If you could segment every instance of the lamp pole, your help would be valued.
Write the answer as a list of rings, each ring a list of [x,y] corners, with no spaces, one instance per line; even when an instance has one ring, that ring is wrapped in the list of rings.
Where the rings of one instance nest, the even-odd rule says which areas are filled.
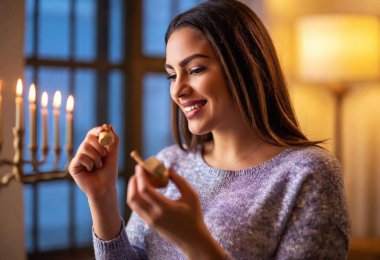
[[[344,84],[337,83],[332,85],[332,89],[335,94],[336,99],[335,100],[336,103],[335,108],[335,122],[334,137],[335,155],[339,162],[340,162],[341,166],[343,166],[343,157],[342,153],[343,135],[342,127],[343,123],[343,103],[344,97],[348,90],[348,85]]]

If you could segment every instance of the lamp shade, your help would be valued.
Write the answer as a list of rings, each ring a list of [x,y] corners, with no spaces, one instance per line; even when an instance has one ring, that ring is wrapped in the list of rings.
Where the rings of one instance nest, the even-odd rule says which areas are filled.
[[[351,82],[373,80],[378,79],[380,74],[380,22],[375,16],[361,15],[321,15],[302,18],[298,21],[297,26],[298,62],[298,72],[301,78],[307,81],[320,82]]]

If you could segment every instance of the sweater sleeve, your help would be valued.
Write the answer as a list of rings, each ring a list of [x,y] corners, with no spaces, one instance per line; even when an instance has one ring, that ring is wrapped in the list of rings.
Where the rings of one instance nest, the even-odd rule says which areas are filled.
[[[276,259],[347,259],[350,239],[350,222],[348,214],[342,178],[340,168],[336,160],[317,166],[305,181],[301,188],[294,207],[277,249]]]
[[[114,260],[137,259],[145,259],[145,253],[143,249],[136,247],[132,246],[129,240],[125,229],[124,228],[124,222],[122,222],[122,226],[119,235],[115,238],[111,240],[106,241],[102,240],[96,236],[94,230],[92,231],[93,237],[93,241],[95,257],[98,260],[110,260],[110,259]]]

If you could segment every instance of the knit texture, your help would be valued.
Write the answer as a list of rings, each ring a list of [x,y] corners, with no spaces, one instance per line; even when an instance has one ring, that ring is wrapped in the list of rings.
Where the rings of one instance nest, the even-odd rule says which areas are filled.
[[[205,222],[213,237],[233,259],[347,259],[350,237],[350,223],[348,215],[340,166],[336,159],[322,148],[312,147],[285,150],[268,161],[246,169],[233,171],[213,168],[204,161],[200,150],[193,152],[183,151],[176,146],[171,146],[160,152],[156,157],[168,167],[172,167],[188,181],[198,193],[200,198]],[[147,225],[133,212],[126,228],[118,237],[110,241],[102,241],[93,234],[95,255],[97,259],[134,259],[138,258],[161,259],[186,259],[179,248],[167,241]],[[161,190],[168,198],[177,199],[180,193],[172,182],[167,187]]]

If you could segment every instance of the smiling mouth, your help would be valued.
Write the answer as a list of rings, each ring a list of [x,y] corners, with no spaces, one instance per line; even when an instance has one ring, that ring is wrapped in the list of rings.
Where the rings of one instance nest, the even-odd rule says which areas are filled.
[[[199,108],[203,106],[208,102],[204,100],[205,101],[200,101],[192,104],[192,105],[183,106],[183,111],[186,112],[190,112]]]

